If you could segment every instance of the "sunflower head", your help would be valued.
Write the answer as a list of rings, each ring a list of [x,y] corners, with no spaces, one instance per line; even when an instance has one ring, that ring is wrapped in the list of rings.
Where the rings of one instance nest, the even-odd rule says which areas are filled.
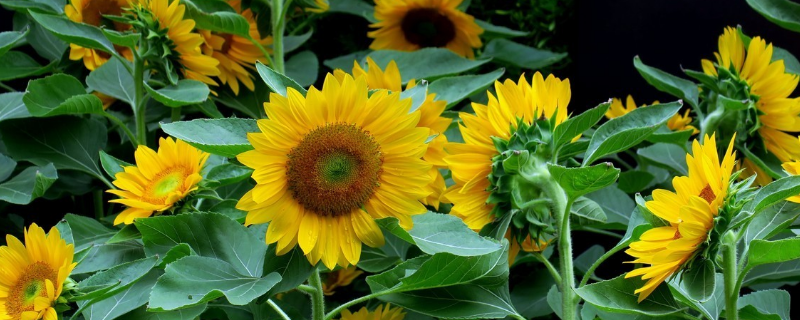
[[[200,172],[207,159],[209,154],[195,148],[183,141],[170,138],[161,138],[159,142],[159,148],[157,152],[144,145],[139,146],[135,153],[136,166],[125,166],[123,172],[117,173],[113,184],[119,188],[106,191],[121,197],[108,202],[124,204],[127,208],[116,217],[114,224],[132,224],[134,219],[148,217],[157,212],[162,212],[172,208],[178,202],[183,199],[190,193],[198,189],[198,184],[202,179]]]
[[[7,246],[0,247],[0,290],[0,319],[9,319],[54,320],[58,319],[55,308],[68,277],[76,265],[73,261],[74,247],[62,239],[57,229],[53,227],[48,235],[37,224],[32,224],[25,232],[25,245],[18,239],[10,235],[6,236]]]
[[[368,33],[369,37],[374,39],[370,47],[374,50],[387,49],[405,51],[414,51],[421,48],[432,47],[446,48],[462,56],[474,58],[473,48],[478,48],[482,45],[479,35],[484,31],[475,22],[473,17],[457,9],[462,0],[376,0],[375,17],[378,21],[370,26],[376,29]]]
[[[365,306],[357,312],[352,314],[349,310],[344,310],[342,311],[340,320],[403,320],[405,317],[405,313],[403,309],[398,307],[393,308],[388,304],[380,305],[372,311],[369,311]]]
[[[663,221],[663,225],[646,231],[637,242],[632,243],[626,252],[636,259],[631,262],[647,265],[627,273],[626,278],[641,276],[646,281],[645,285],[635,291],[641,301],[653,292],[662,282],[686,268],[691,267],[695,259],[712,259],[715,255],[721,236],[725,232],[733,212],[730,204],[735,202],[731,186],[735,157],[732,139],[721,161],[716,144],[716,136],[705,136],[702,146],[696,139],[692,145],[692,154],[685,156],[689,172],[687,176],[680,176],[673,179],[674,192],[657,188],[653,193],[653,200],[645,203],[646,209]]]
[[[120,16],[128,6],[128,0],[70,0],[64,9],[67,18],[74,22],[87,24],[99,27],[108,27],[114,30],[121,31],[129,29],[130,25],[106,19],[104,15]],[[76,44],[70,44],[70,53],[69,58],[72,60],[82,60],[86,68],[90,70],[94,70],[106,62],[111,56],[107,53],[100,50],[91,49],[80,46]],[[128,48],[115,46],[118,52],[130,60],[132,60],[132,51]]]
[[[321,261],[328,267],[355,265],[359,261],[362,243],[375,247],[383,245],[383,234],[373,219],[395,217],[403,228],[412,228],[411,215],[424,213],[427,209],[418,201],[428,195],[429,171],[432,166],[421,159],[427,148],[426,142],[431,129],[419,126],[420,111],[409,112],[411,104],[409,99],[400,100],[400,93],[378,90],[370,94],[365,78],[344,75],[341,80],[328,73],[321,90],[311,86],[306,97],[290,87],[286,97],[273,93],[265,107],[268,118],[257,121],[260,131],[247,135],[254,149],[237,156],[240,162],[254,169],[253,178],[257,185],[239,201],[237,208],[247,211],[246,225],[270,222],[266,236],[267,243],[277,243],[278,254],[284,254],[298,244],[312,264]]]

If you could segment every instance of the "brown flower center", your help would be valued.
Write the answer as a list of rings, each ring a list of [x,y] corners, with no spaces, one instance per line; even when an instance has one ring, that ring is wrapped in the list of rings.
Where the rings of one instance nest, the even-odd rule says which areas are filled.
[[[713,202],[716,198],[716,196],[713,191],[708,184],[701,191],[699,195],[699,197],[700,197],[707,201],[709,204]]]
[[[119,16],[122,12],[121,8],[116,0],[89,0],[85,2],[82,12],[83,22],[90,25],[99,26],[103,23],[103,15],[114,15]]]
[[[47,297],[45,280],[50,280],[55,286],[57,282],[57,272],[44,262],[37,262],[30,265],[24,270],[19,278],[9,289],[8,296],[5,300],[6,313],[13,319],[20,319],[23,312],[30,311],[34,311],[34,300],[38,297]]]
[[[441,13],[437,9],[431,8],[417,8],[409,11],[404,17],[401,23],[401,28],[406,40],[421,47],[443,47],[456,37],[454,24],[447,16]]]
[[[307,133],[300,143],[290,151],[287,166],[288,187],[294,198],[306,209],[325,216],[337,216],[349,213],[363,206],[372,195],[379,184],[383,160],[379,145],[369,133],[352,124],[336,123],[317,128]]]

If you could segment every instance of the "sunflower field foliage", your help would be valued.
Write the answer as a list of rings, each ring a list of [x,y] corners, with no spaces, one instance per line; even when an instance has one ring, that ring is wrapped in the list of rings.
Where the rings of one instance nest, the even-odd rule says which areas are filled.
[[[752,31],[734,25],[720,30],[716,49],[674,75],[644,64],[648,56],[633,57],[632,65],[644,81],[675,99],[642,103],[630,95],[591,106],[570,105],[575,90],[558,69],[571,61],[553,35],[558,20],[574,1],[533,1],[508,14],[510,25],[492,24],[473,15],[495,5],[488,0],[0,0],[4,17],[13,17],[12,28],[0,35],[0,205],[0,320],[235,320],[622,319],[790,320],[792,291],[800,277],[800,98],[795,94],[800,78],[800,62],[789,52]],[[786,0],[746,0],[752,9],[781,27],[800,33],[800,5]],[[573,241],[577,232],[617,244],[608,249],[598,245],[578,251]],[[342,26],[336,40],[317,36],[327,19],[341,18],[354,26]],[[310,47],[321,39],[338,46],[339,57],[322,59]],[[595,271],[624,255],[615,277],[601,278]],[[364,43],[340,41],[349,37],[365,38]]]

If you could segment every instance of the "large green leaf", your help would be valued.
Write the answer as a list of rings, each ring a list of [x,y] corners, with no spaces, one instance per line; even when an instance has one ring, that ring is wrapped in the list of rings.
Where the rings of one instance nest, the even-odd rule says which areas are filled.
[[[106,37],[97,27],[81,23],[77,23],[70,20],[63,16],[44,13],[40,13],[36,11],[28,11],[32,18],[46,29],[61,39],[67,42],[79,45],[86,48],[97,49],[110,53],[117,54],[113,45]]]
[[[631,213],[636,207],[635,202],[624,192],[615,186],[610,186],[588,194],[587,193],[586,197],[598,203],[604,211],[607,217],[607,223],[613,226],[617,226],[624,230],[629,224]]]
[[[791,238],[772,241],[762,240],[755,240],[750,243],[750,249],[748,252],[748,266],[754,266],[764,264],[785,262],[797,259],[800,259],[800,238],[794,237],[796,238]]]
[[[73,243],[75,247],[75,260],[80,262],[72,274],[85,274],[108,269],[124,263],[144,258],[145,254],[141,242],[137,240],[114,243],[107,243],[118,231],[107,227],[96,220],[88,217],[67,214],[57,226],[63,237],[68,243]]]
[[[165,274],[159,278],[150,296],[149,308],[155,311],[175,310],[199,305],[224,296],[228,302],[234,305],[245,305],[263,295],[282,279],[277,273],[271,273],[263,277],[241,274],[238,269],[229,263],[215,258],[196,256],[188,256],[168,265]]]
[[[306,50],[293,55],[293,56],[286,61],[285,68],[285,72],[288,77],[295,80],[300,86],[305,87],[312,85],[316,82],[319,71],[319,61],[316,55],[311,50]]]
[[[308,260],[300,248],[296,247],[288,253],[281,255],[276,255],[276,244],[270,244],[265,259],[263,274],[268,274],[275,273],[279,275],[281,280],[271,289],[270,293],[276,293],[285,292],[293,289],[307,280],[315,268]]]
[[[585,197],[578,197],[573,203],[570,209],[571,215],[570,217],[576,225],[583,226],[602,224],[607,221],[607,217],[601,207],[595,202]]]
[[[646,81],[657,89],[684,100],[689,103],[692,107],[697,108],[699,92],[698,87],[695,83],[675,76],[658,69],[645,65],[637,55],[634,59],[634,66]]]
[[[800,194],[800,176],[789,176],[774,181],[758,190],[754,199],[742,210],[750,214],[757,214],[762,210],[779,202],[789,197]]]
[[[332,13],[337,12],[350,14],[361,17],[367,20],[372,23],[377,22],[374,16],[374,7],[366,2],[362,0],[339,0],[337,1],[330,1],[330,7],[328,11]]]
[[[10,31],[0,32],[0,56],[5,55],[16,43],[27,35],[30,29],[26,29],[23,31]]]
[[[783,290],[772,289],[754,292],[740,297],[737,305],[740,310],[749,306],[754,307],[757,312],[763,315],[776,315],[780,317],[780,320],[790,320],[791,318],[790,310],[791,304],[791,297],[789,293]]]
[[[756,11],[772,22],[782,27],[796,32],[800,32],[800,4],[787,0],[747,0],[747,3]]]
[[[785,262],[757,266],[745,275],[744,286],[751,286],[764,283],[770,284],[772,287],[776,283],[782,284],[788,281],[800,281],[800,260],[793,260]]]
[[[115,231],[103,225],[97,220],[87,217],[71,214],[66,214],[60,223],[56,225],[63,237],[69,243],[74,244],[74,249],[76,254],[94,246],[103,244],[114,235]]]
[[[547,316],[553,313],[547,302],[547,294],[551,287],[555,285],[554,281],[550,275],[542,270],[538,272],[532,272],[528,277],[521,281],[515,282],[515,286],[511,291],[511,300],[519,314],[528,319]]]
[[[380,273],[406,260],[411,244],[403,240],[386,230],[382,230],[385,242],[385,245],[379,248],[373,248],[366,246],[362,246],[362,253],[358,263],[359,268],[368,272],[375,273]]]
[[[482,20],[475,19],[476,24],[483,29],[483,34],[482,32],[481,37],[489,39],[498,38],[512,38],[525,36],[530,33],[526,32],[515,30],[502,26],[498,26]]]
[[[672,296],[667,286],[660,286],[646,299],[641,302],[637,302],[638,296],[633,292],[643,285],[644,281],[638,278],[625,279],[623,275],[613,279],[592,284],[576,289],[575,292],[587,302],[602,310],[612,312],[616,312],[634,314],[640,314],[652,316],[663,316],[681,312],[681,308]]]
[[[274,92],[287,97],[287,88],[293,88],[303,95],[305,95],[307,91],[295,81],[265,65],[257,61],[256,67],[259,74],[266,85]]]
[[[108,154],[101,150],[100,153],[100,161],[102,166],[104,170],[108,175],[108,176],[113,178],[116,177],[116,174],[124,171],[124,167],[129,166],[133,166],[132,164],[125,162],[114,157]]]
[[[193,251],[200,256],[218,259],[228,263],[240,274],[256,278],[260,278],[264,270],[264,260],[267,249],[266,244],[247,231],[247,228],[225,216],[213,213],[199,213],[197,214],[186,214],[175,216],[166,216],[141,219],[137,219],[135,223],[142,235],[142,239],[148,256],[158,255],[163,257],[167,252],[178,244],[185,243],[189,245]]]
[[[102,172],[99,165],[99,151],[105,147],[107,141],[106,126],[95,120],[73,117],[64,117],[19,119],[0,123],[0,133],[10,156],[17,160],[26,160],[40,166],[44,166],[51,162],[58,169],[80,170],[96,177],[102,177]]]
[[[126,102],[132,105],[135,94],[135,85],[133,76],[124,65],[130,63],[126,61],[123,62],[116,58],[112,58],[104,64],[90,73],[86,79],[86,83],[89,88],[93,90],[107,95]]]
[[[102,101],[96,96],[92,94],[88,94],[80,81],[72,76],[62,73],[30,81],[23,97],[23,101],[28,110],[33,116],[40,117],[47,117],[72,114],[100,114],[104,113]]]
[[[715,276],[715,287],[713,291],[713,295],[706,301],[701,303],[691,298],[689,293],[687,292],[682,280],[678,277],[672,278],[668,283],[671,291],[676,299],[700,312],[709,319],[716,320],[725,307],[724,288],[724,278],[722,274],[718,273]]]
[[[620,170],[616,168],[610,163],[607,162],[588,167],[568,168],[558,165],[548,165],[548,168],[553,178],[564,190],[571,199],[575,199],[585,194],[599,190],[614,183],[619,176]]]
[[[20,92],[9,92],[0,94],[0,122],[6,120],[11,119],[22,118],[26,118],[31,116],[22,100],[24,93]]]
[[[150,296],[150,293],[160,274],[159,270],[153,270],[146,275],[124,290],[108,298],[90,305],[85,308],[87,301],[77,303],[79,307],[85,307],[83,311],[83,315],[86,320],[108,320],[115,319],[146,304]]]
[[[157,257],[150,257],[118,265],[104,271],[97,273],[82,281],[77,285],[76,290],[79,294],[75,298],[75,300],[88,300],[94,302],[102,300],[118,293],[128,288],[150,272],[156,265]]]
[[[387,66],[391,60],[395,61],[401,73],[403,84],[412,79],[425,79],[431,81],[444,76],[456,74],[473,69],[490,61],[490,59],[479,59],[473,60],[464,58],[447,49],[441,48],[425,48],[420,50],[409,52],[402,51],[384,50],[374,51],[368,55],[381,67]]]
[[[242,16],[234,12],[233,8],[225,2],[212,0],[188,0],[181,2],[187,4],[186,17],[195,21],[197,29],[215,31],[222,33],[233,34],[248,38],[250,25],[248,21]]]
[[[694,262],[690,268],[682,272],[680,284],[682,287],[683,291],[687,293],[688,297],[695,301],[705,302],[712,298],[717,287],[716,283],[715,268],[714,264],[711,260],[706,259]]]
[[[413,216],[414,227],[407,231],[399,226],[397,219],[393,218],[385,218],[376,221],[381,227],[409,243],[417,245],[424,253],[433,254],[444,252],[460,256],[478,256],[490,253],[501,249],[501,244],[480,236],[468,228],[460,218],[451,215],[429,212],[425,214]]]
[[[39,75],[50,72],[55,63],[51,63],[45,66],[40,65],[38,62],[26,54],[18,51],[9,51],[0,58],[0,81],[3,81],[28,77]]]
[[[662,167],[674,170],[676,172],[682,175],[688,175],[688,167],[686,161],[686,151],[677,145],[664,143],[658,143],[637,150],[637,154],[645,158]]]
[[[583,164],[590,164],[599,158],[603,156],[619,152],[632,147],[644,140],[672,117],[675,113],[679,111],[682,105],[679,101],[670,103],[654,105],[643,108],[636,109],[627,114],[617,118],[612,119],[599,127],[593,134],[586,152]]]
[[[10,158],[0,153],[0,182],[4,181],[11,176],[15,169],[17,164],[17,162]]]
[[[42,167],[29,167],[24,170],[14,177],[0,185],[0,201],[4,201],[15,204],[26,205],[35,199],[43,196],[45,192],[55,181],[58,177],[55,167],[49,163]],[[7,159],[5,157],[0,154],[0,158]],[[0,165],[8,165],[1,162],[0,160]]]
[[[255,120],[250,119],[228,118],[223,119],[197,119],[189,121],[183,121],[160,124],[163,131],[174,137],[183,140],[199,149],[210,153],[228,157],[234,157],[243,152],[254,149],[247,138],[247,133],[254,132],[260,132]]]
[[[169,107],[180,107],[188,105],[203,103],[209,96],[210,90],[207,85],[197,80],[184,79],[179,81],[177,85],[170,85],[156,90],[145,84],[146,89],[153,99]]]
[[[610,105],[610,101],[599,105],[565,121],[556,127],[553,133],[554,146],[559,147],[567,143],[593,126],[604,116]]]
[[[117,318],[120,320],[192,320],[199,319],[200,315],[204,313],[207,308],[206,304],[200,305],[188,308],[165,312],[148,312],[146,307],[138,308]]]
[[[437,94],[434,100],[447,102],[447,110],[453,107],[463,100],[484,90],[485,90],[505,72],[503,67],[492,72],[478,75],[469,75],[455,76],[442,78],[432,82],[428,88],[429,93]]]
[[[69,46],[69,44],[63,41],[38,24],[31,24],[31,30],[27,37],[28,42],[39,56],[43,57],[50,61],[61,59],[65,51]]]
[[[481,58],[490,58],[525,69],[536,70],[549,66],[560,61],[568,55],[565,53],[555,53],[551,51],[529,47],[512,41],[507,39],[498,38],[488,42],[485,47]]]

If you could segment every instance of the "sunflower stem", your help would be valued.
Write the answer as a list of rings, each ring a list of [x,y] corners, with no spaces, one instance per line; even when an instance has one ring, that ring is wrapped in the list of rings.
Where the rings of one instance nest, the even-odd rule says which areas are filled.
[[[137,136],[129,129],[127,125],[118,118],[115,116],[109,113],[104,111],[103,115],[113,123],[121,128],[128,138],[129,139],[130,139],[132,144],[134,144],[134,149],[136,148],[137,140]]]
[[[105,215],[103,199],[103,190],[97,189],[93,191],[94,208],[95,214],[96,219],[98,220],[102,219]]]
[[[171,122],[176,122],[180,120],[181,114],[181,109],[180,107],[176,107],[171,109]]]
[[[726,320],[738,320],[738,302],[739,292],[737,275],[736,246],[736,236],[732,231],[728,231],[723,237],[723,269],[725,296],[726,308]]]
[[[579,285],[579,287],[586,285],[594,273],[594,272],[599,266],[601,264],[610,257],[625,248],[624,246],[621,246],[613,248],[604,254],[597,260],[593,264],[587,271],[584,275]]]
[[[272,0],[271,21],[272,25],[273,45],[273,68],[281,74],[285,73],[284,63],[283,40],[285,26],[284,11],[284,0]]]
[[[282,319],[287,320],[291,320],[291,319],[275,302],[268,298],[267,303]]]
[[[562,280],[559,272],[558,271],[548,259],[544,257],[541,253],[537,252],[533,252],[532,255],[539,261],[544,264],[548,271],[556,282],[559,287],[560,287]]]
[[[136,124],[137,138],[137,145],[146,145],[147,138],[146,123],[145,119],[146,117],[146,105],[144,102],[144,74],[145,70],[144,61],[141,54],[147,51],[147,40],[143,33],[141,39],[139,42],[139,53],[134,55],[134,68],[133,72],[134,78],[134,85],[135,89],[133,102],[134,115]]]
[[[321,320],[325,319],[325,314],[324,297],[320,275],[319,270],[315,268],[308,280],[310,286],[315,288],[315,292],[309,292],[311,297],[312,307],[312,320]]]

